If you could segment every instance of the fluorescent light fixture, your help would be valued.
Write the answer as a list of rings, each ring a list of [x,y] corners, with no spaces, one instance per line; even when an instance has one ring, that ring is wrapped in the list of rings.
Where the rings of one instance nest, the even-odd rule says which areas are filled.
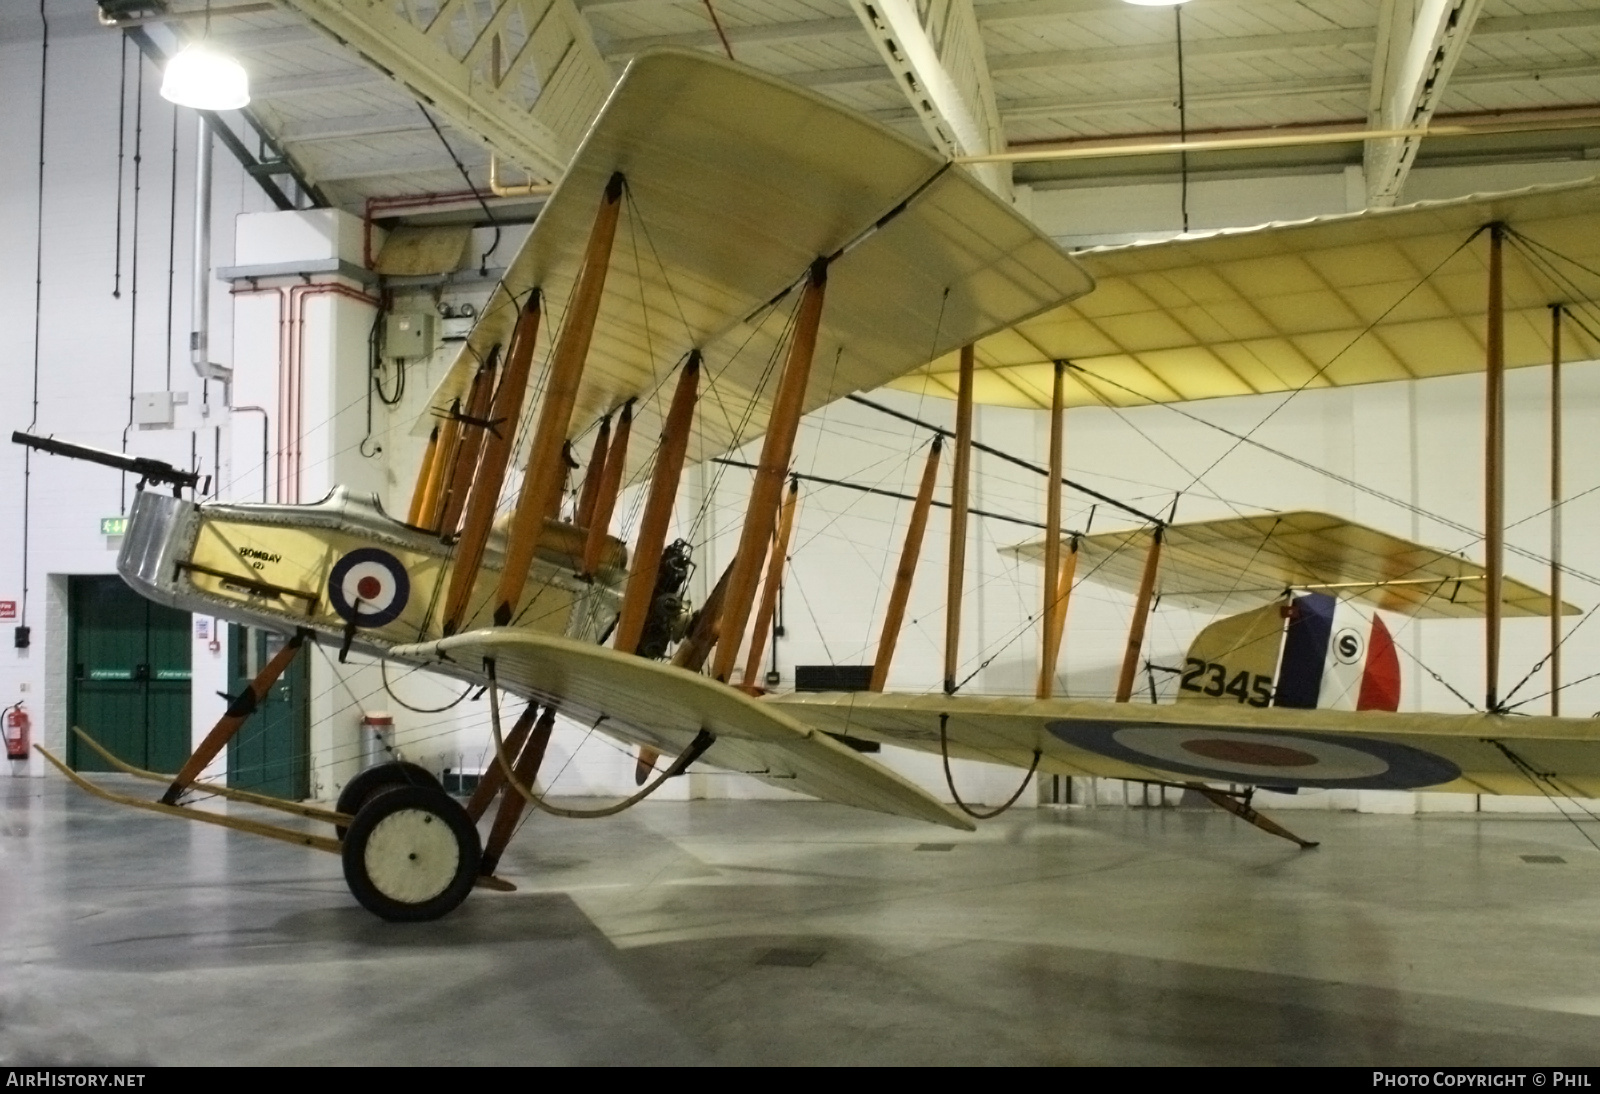
[[[250,102],[247,74],[236,60],[208,48],[201,42],[185,47],[168,61],[160,92],[163,98],[176,104],[202,110],[222,110],[243,108]]]
[[[1156,7],[1161,6],[1177,6],[1189,0],[1124,0],[1124,2],[1135,5],[1140,6]]]

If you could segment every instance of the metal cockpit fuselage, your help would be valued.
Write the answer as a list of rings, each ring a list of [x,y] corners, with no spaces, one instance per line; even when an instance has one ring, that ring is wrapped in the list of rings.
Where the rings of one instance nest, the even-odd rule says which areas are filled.
[[[433,532],[410,526],[387,515],[374,495],[337,488],[313,504],[203,504],[144,490],[136,496],[117,563],[118,573],[139,593],[174,608],[289,634],[301,632],[364,654],[382,658],[392,647],[442,638],[442,603],[453,565],[453,547]],[[627,554],[620,541],[610,540],[592,580],[579,576],[584,531],[564,522],[547,519],[525,590],[508,626],[594,643],[601,641],[617,619]],[[490,602],[502,567],[502,535],[491,535],[461,630],[491,625]]]

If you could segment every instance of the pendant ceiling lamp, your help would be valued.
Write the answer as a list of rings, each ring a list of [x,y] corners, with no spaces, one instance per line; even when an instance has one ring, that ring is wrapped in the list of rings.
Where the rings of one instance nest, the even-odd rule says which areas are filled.
[[[168,61],[160,91],[162,97],[176,104],[202,110],[222,110],[243,108],[250,102],[247,74],[239,62],[228,56],[211,49],[202,41],[185,47]]]
[[[160,91],[162,97],[178,105],[209,111],[244,108],[250,100],[247,74],[237,60],[209,46],[210,18],[210,0],[206,1],[203,33],[200,40],[186,46],[168,61]]]

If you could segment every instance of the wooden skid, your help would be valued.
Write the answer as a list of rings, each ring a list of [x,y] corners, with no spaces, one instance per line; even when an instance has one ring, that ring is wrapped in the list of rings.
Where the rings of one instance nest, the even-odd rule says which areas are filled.
[[[94,796],[114,803],[154,812],[203,822],[337,854],[341,852],[341,842],[335,838],[315,835],[269,824],[202,811],[191,807],[170,805],[145,800],[107,790],[94,784],[73,771],[41,745],[35,745],[36,750],[61,773],[81,789]]]
[[[354,817],[336,811],[287,801],[262,794],[206,783],[195,782],[189,785],[189,789],[316,820],[320,820],[342,827],[348,826]],[[149,781],[169,783],[175,776],[135,767],[125,762],[97,742],[79,727],[73,727],[73,732],[99,755],[123,773]]]

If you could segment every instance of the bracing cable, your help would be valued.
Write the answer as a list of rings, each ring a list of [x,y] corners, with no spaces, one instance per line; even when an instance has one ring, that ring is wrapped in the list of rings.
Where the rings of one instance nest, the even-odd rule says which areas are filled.
[[[1036,746],[1028,771],[1015,792],[999,807],[988,811],[975,810],[961,798],[955,786],[950,765],[947,734],[948,713],[941,713],[939,721],[940,729],[940,753],[947,786],[956,805],[965,813],[975,819],[986,820],[999,816],[1011,807],[1021,796],[1036,772],[1042,756],[1042,750]]]

